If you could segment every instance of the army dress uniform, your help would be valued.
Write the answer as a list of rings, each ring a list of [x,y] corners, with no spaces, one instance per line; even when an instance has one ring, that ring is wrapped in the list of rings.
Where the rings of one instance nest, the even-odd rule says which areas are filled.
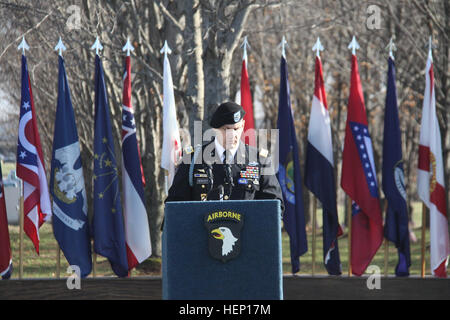
[[[263,149],[259,152],[255,148],[240,142],[233,159],[228,165],[216,152],[215,142],[214,138],[211,142],[207,143],[201,147],[201,154],[202,158],[213,158],[212,164],[202,159],[199,163],[200,152],[196,152],[192,148],[185,148],[184,153],[184,157],[190,157],[192,165],[187,163],[182,163],[178,166],[166,201],[195,201],[218,200],[246,200],[269,199],[280,199],[282,211],[284,210],[282,191],[277,178],[275,175],[265,175],[260,173],[272,164],[267,150]],[[257,161],[250,161],[250,155],[257,155]],[[197,160],[195,157],[196,153],[198,154]]]
[[[258,152],[256,148],[246,145],[240,141],[236,150],[225,150],[215,138],[202,146],[197,146],[195,152],[192,147],[185,148],[182,162],[178,166],[166,201],[195,201],[218,200],[241,200],[280,199],[282,212],[284,211],[283,196],[277,177],[273,174],[263,174],[266,168],[271,166],[271,161],[267,150],[262,149]],[[212,116],[210,126],[216,129],[228,124],[234,125],[244,119],[245,112],[241,106],[233,102],[225,102],[219,106]]]

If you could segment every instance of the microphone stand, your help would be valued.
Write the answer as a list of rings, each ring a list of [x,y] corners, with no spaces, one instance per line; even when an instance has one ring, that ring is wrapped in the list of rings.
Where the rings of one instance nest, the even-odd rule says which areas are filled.
[[[230,164],[226,163],[228,164],[225,164],[226,184],[228,188],[228,196],[231,197],[232,190],[234,186],[233,178],[232,177],[232,172]]]
[[[206,163],[206,172],[208,177],[209,183],[209,189],[207,193],[206,199],[208,200],[209,195],[212,190],[213,192],[214,178],[212,170],[212,165],[210,163]]]

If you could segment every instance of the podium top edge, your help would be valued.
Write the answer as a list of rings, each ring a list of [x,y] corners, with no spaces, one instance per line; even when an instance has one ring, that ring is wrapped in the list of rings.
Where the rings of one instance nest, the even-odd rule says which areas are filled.
[[[254,205],[258,206],[263,205],[274,205],[281,208],[281,204],[280,200],[276,199],[260,199],[258,200],[230,200],[222,201],[218,200],[198,201],[172,201],[164,203],[164,207],[174,207],[182,205],[194,205],[215,206],[219,205],[222,206],[245,205]]]
[[[259,199],[257,200],[230,200],[222,201],[218,200],[198,201],[174,201],[166,202],[165,205],[178,204],[201,204],[199,203],[208,204],[226,204],[247,203],[251,203],[249,202],[258,203],[278,203],[281,201],[277,199]]]

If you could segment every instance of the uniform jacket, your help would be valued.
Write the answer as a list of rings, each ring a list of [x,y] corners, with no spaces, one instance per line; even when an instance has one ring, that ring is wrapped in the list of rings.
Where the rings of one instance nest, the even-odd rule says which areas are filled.
[[[256,148],[240,143],[234,158],[233,164],[230,164],[231,174],[234,186],[227,182],[226,165],[221,162],[219,155],[216,155],[214,140],[201,146],[201,153],[194,159],[195,152],[185,152],[183,156],[183,161],[178,166],[166,201],[194,201],[217,200],[246,200],[269,199],[280,199],[282,211],[284,210],[282,191],[277,178],[275,174],[262,174],[263,169],[271,166],[271,160],[266,150],[258,153]],[[195,164],[191,167],[190,163],[195,161]]]

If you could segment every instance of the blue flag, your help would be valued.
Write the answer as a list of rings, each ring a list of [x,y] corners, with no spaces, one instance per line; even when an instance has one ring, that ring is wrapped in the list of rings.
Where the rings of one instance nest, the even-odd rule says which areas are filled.
[[[102,65],[99,56],[96,55],[95,62],[96,66],[95,73],[95,106],[94,151],[94,208],[93,225],[94,251],[108,259],[115,274],[120,277],[126,277],[128,274],[128,266],[125,242],[124,224],[123,219],[121,199],[119,188],[119,178],[114,148],[106,89]]]
[[[68,83],[63,58],[59,55],[58,97],[54,133],[51,168],[50,189],[53,200],[53,227],[54,235],[69,264],[79,266],[82,277],[86,277],[92,270],[91,249],[87,212],[87,200],[80,151],[80,147]]]
[[[300,166],[297,141],[296,136],[290,101],[290,93],[286,59],[282,57],[280,66],[281,70],[280,83],[279,108],[278,120],[277,124],[279,131],[279,136],[280,140],[279,147],[279,170],[277,175],[282,189],[285,206],[285,211],[283,217],[284,226],[290,238],[290,245],[292,273],[297,273],[300,269],[300,264],[299,257],[307,252],[307,242],[305,226],[305,220],[302,193],[302,181],[300,171]]]
[[[410,250],[408,220],[408,212],[407,208],[402,155],[402,148],[400,127],[398,113],[396,85],[395,82],[395,64],[391,57],[389,59],[387,92],[384,125],[383,155],[382,176],[382,185],[384,193],[388,203],[384,233],[386,238],[394,243],[398,250],[399,261],[396,267],[395,272],[397,276],[408,276],[411,263],[410,258]]]

